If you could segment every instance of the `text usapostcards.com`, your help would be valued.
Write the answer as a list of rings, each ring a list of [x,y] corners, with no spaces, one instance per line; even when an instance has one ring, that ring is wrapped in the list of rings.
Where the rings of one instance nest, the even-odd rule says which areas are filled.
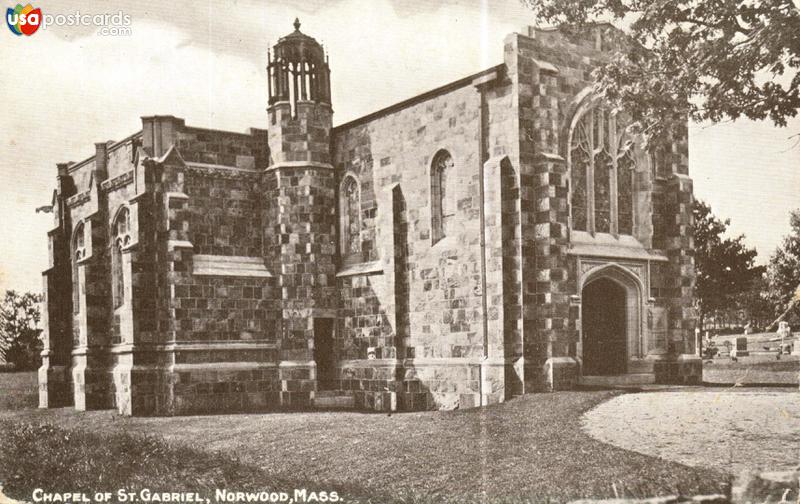
[[[197,492],[158,492],[146,489],[135,492],[124,489],[120,489],[115,492],[84,493],[80,492],[47,492],[42,489],[35,489],[32,494],[32,502],[37,503],[69,503],[73,504],[86,503],[201,503],[208,504],[212,502],[219,503],[284,503],[288,504],[303,503],[332,503],[343,502],[343,498],[334,491],[330,492],[322,491],[316,492],[303,489],[295,489],[291,492],[273,491],[253,491],[247,492],[218,489],[214,492],[213,500]]]

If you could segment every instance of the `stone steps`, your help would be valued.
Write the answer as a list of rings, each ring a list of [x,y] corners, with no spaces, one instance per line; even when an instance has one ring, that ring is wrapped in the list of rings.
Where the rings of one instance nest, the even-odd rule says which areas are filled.
[[[628,374],[643,374],[647,373],[652,374],[654,371],[655,362],[657,361],[646,359],[633,359],[628,361],[627,368]]]
[[[355,407],[354,397],[352,395],[348,395],[341,391],[335,390],[325,390],[315,392],[315,396],[313,402],[315,408],[322,409],[333,409],[337,410],[354,409]]]
[[[582,376],[579,380],[580,385],[586,386],[605,387],[619,387],[655,384],[655,375],[651,373],[632,373],[630,374],[607,376]]]

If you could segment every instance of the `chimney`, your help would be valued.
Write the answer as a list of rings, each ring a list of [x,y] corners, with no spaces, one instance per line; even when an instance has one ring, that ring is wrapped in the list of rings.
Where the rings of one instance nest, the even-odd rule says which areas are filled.
[[[179,131],[185,128],[185,120],[169,115],[163,116],[146,116],[141,118],[142,122],[142,146],[149,156],[154,157],[159,157],[166,153],[169,148],[176,143],[178,130]]]
[[[98,184],[104,181],[108,178],[107,161],[108,163],[108,142],[99,142],[95,144],[96,151],[95,158],[95,179]]]

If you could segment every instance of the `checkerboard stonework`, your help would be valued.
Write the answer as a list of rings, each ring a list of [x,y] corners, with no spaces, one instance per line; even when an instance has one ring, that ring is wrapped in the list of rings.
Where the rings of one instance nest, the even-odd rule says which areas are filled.
[[[237,133],[198,128],[172,116],[142,117],[142,129],[120,142],[97,142],[95,155],[81,162],[58,164],[49,268],[44,272],[46,343],[40,377],[40,407],[72,405],[79,410],[115,408],[125,415],[173,415],[205,412],[311,408],[367,409],[381,411],[464,408],[499,402],[526,392],[569,389],[579,384],[697,382],[702,364],[693,353],[692,182],[688,175],[686,127],[673,131],[659,152],[651,152],[621,114],[610,110],[591,93],[590,70],[627,43],[621,33],[607,25],[589,27],[581,37],[532,28],[506,37],[503,63],[334,128],[330,89],[335,67],[314,38],[301,33],[299,23],[269,51],[267,84],[269,103],[266,128]]]

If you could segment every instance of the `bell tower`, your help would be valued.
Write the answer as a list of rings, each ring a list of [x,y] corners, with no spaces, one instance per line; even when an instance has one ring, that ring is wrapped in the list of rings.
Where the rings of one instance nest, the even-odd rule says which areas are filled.
[[[295,19],[293,32],[279,39],[268,55],[268,135],[270,159],[265,182],[266,209],[265,250],[278,281],[283,325],[279,341],[281,394],[281,404],[291,407],[305,407],[311,403],[320,384],[318,378],[321,358],[331,363],[333,330],[338,302],[335,278],[336,236],[336,186],[330,151],[330,134],[332,123],[329,66],[323,47],[313,38],[300,32],[300,21]],[[326,356],[320,356],[321,348],[326,348]]]
[[[332,113],[330,93],[330,71],[324,49],[315,39],[300,32],[300,23],[297,18],[294,23],[295,31],[281,38],[268,55],[268,89],[269,143],[273,163],[277,165],[288,162],[306,161],[325,164],[330,168],[330,149],[329,136],[332,125]]]

